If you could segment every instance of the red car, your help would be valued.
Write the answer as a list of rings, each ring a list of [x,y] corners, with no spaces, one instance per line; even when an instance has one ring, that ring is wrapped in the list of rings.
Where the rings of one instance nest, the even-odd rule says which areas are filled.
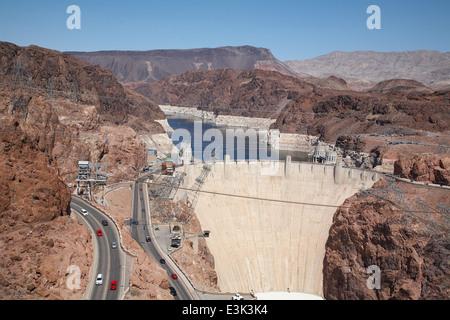
[[[178,276],[176,274],[172,274],[171,277],[174,279],[178,279]]]
[[[116,290],[117,288],[117,281],[115,280],[113,280],[111,281],[110,290]]]
[[[102,236],[102,232],[99,228],[97,231],[97,236]]]

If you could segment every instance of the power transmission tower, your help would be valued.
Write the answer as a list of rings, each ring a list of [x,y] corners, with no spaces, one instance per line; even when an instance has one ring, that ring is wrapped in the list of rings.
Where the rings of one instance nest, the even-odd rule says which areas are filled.
[[[187,192],[184,198],[184,199],[186,203],[190,208],[195,209],[196,204],[197,204],[199,192],[201,189],[207,177],[211,170],[211,169],[210,165],[206,164],[204,164],[200,176],[196,178],[194,184]]]
[[[436,219],[434,219],[432,215],[432,211],[435,211],[429,204],[424,201],[420,199],[416,199],[415,202],[418,206],[419,210],[417,212],[422,211],[420,219],[424,224],[427,229],[431,235],[433,239],[436,239],[436,237],[440,236],[440,228],[436,221]]]
[[[32,97],[34,97],[33,80],[33,78],[31,74],[28,77],[28,81],[27,85],[29,93]]]
[[[430,236],[434,240],[439,240],[448,235],[450,212],[450,207],[438,203],[435,208],[423,200],[417,198],[413,201],[408,201],[405,196],[405,191],[404,191],[398,187],[393,178],[386,176],[387,183],[385,188],[373,190],[362,190],[362,194],[367,195],[371,195],[382,200],[386,200],[403,210],[402,220],[406,226],[415,228],[419,224],[425,228]]]
[[[194,184],[186,193],[182,199],[182,200],[177,203],[177,205],[174,209],[175,213],[175,217],[185,222],[189,222],[192,217],[194,213],[197,202],[198,201],[199,193],[205,181],[211,170],[211,166],[207,164],[204,164],[200,176],[195,179]]]
[[[26,121],[28,114],[28,105],[29,101],[25,96],[24,88],[25,90],[25,84],[24,77],[25,69],[22,64],[20,56],[16,56],[15,58],[13,70],[14,74],[13,79],[13,93],[11,101],[12,101],[12,107],[9,113],[14,114],[22,112],[24,116],[24,121]]]
[[[54,99],[53,88],[53,82],[51,78],[49,78],[48,81],[48,86],[47,95],[48,99],[52,101],[52,103]]]
[[[446,154],[448,150],[448,146],[446,144],[444,140],[440,140],[439,143],[438,152],[436,153],[441,154]]]
[[[16,56],[15,58],[14,65],[14,71],[13,84],[18,87],[23,87],[24,85],[24,68],[22,64],[20,56]]]
[[[75,84],[72,81],[70,91],[70,99],[73,103],[77,103],[79,102],[78,95],[78,91]]]
[[[388,201],[403,210],[404,212],[403,218],[408,226],[411,226],[413,222],[416,223],[417,221],[417,216],[412,213],[413,209],[411,205],[407,200],[404,195],[405,192],[401,189],[397,187],[395,181],[392,177],[386,176],[386,187],[379,189],[361,190],[362,194],[367,195],[371,195],[377,198]]]
[[[89,201],[92,201],[92,195],[91,191],[92,187],[92,184],[106,184],[108,176],[107,171],[107,163],[92,163],[88,161],[78,161],[78,174],[76,179],[77,185],[76,189],[77,195],[80,195],[82,190],[85,189],[87,190],[87,194]]]
[[[162,174],[155,180],[154,185],[149,189],[150,195],[154,198],[151,207],[151,212],[157,215],[162,222],[166,223],[170,221],[173,217],[172,210],[172,201],[177,191],[179,186],[183,183],[184,179],[184,174],[177,174],[173,176],[169,176]]]

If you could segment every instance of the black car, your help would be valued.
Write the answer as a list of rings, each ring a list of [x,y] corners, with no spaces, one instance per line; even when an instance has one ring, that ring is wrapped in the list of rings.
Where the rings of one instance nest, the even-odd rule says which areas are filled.
[[[151,242],[151,237],[150,236],[146,236],[146,242]]]
[[[170,293],[171,295],[176,296],[177,294],[177,293],[174,287],[169,287]]]
[[[160,259],[160,263],[163,264],[165,264],[165,260],[164,259]]]
[[[107,226],[108,224],[107,220],[103,220],[102,223],[103,226]]]

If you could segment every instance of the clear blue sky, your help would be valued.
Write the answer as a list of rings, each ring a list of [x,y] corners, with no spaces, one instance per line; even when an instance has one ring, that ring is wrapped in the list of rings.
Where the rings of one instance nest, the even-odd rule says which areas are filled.
[[[396,51],[426,49],[450,52],[450,0],[318,0],[314,1],[288,0],[228,0],[224,1],[210,0],[130,0],[126,1],[86,0],[0,0],[0,41],[7,41],[23,46],[33,44],[61,51],[136,50],[169,49],[179,49],[245,45],[269,48],[279,60],[305,59],[335,51],[371,50],[376,51]],[[81,30],[69,30],[66,26],[66,20],[70,15],[66,13],[67,6],[77,4],[81,9]],[[366,21],[370,15],[366,13],[367,6],[377,4],[381,10],[381,30],[369,30],[366,26]]]

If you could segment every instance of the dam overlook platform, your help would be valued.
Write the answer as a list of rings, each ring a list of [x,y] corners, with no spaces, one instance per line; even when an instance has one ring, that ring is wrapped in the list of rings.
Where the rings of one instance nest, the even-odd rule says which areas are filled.
[[[205,240],[214,258],[219,287],[222,292],[299,292],[323,297],[322,271],[325,247],[334,214],[342,203],[361,189],[369,188],[381,177],[381,173],[335,165],[329,165],[301,162],[292,162],[289,157],[284,161],[230,161],[227,155],[224,160],[210,164],[211,169],[203,184],[195,210],[203,230],[210,230],[210,236]],[[204,163],[195,163],[176,169],[186,173],[183,187],[190,188],[202,171]]]

